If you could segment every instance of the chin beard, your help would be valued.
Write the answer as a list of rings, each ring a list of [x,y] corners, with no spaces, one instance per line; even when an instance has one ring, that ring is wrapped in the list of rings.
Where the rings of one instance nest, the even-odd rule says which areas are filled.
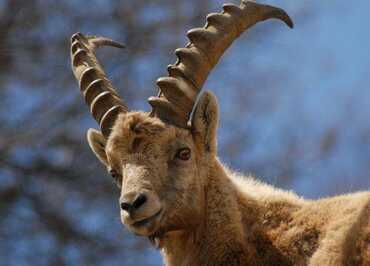
[[[152,246],[156,249],[160,249],[161,247],[161,238],[153,235],[151,236],[148,237],[148,238]]]
[[[193,213],[193,219],[185,219],[184,217],[176,216],[167,216],[166,219],[162,220],[162,225],[152,234],[148,236],[147,236],[151,244],[154,248],[158,249],[162,248],[164,237],[165,239],[166,235],[171,233],[172,232],[180,232],[182,231],[195,232],[200,225],[202,224],[197,223],[201,221],[201,220],[194,219],[195,217],[199,219],[199,215],[194,217]],[[197,222],[189,223],[189,221],[197,221]]]

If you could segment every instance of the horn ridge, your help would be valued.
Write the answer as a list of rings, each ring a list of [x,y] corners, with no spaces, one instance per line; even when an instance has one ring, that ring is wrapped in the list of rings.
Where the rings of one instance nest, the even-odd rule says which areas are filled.
[[[177,49],[175,52],[177,59],[176,63],[168,67],[168,79],[164,78],[159,78],[156,83],[159,90],[159,97],[152,97],[148,100],[152,107],[152,115],[156,116],[164,120],[184,128],[188,127],[188,121],[198,95],[207,79],[210,72],[217,63],[224,52],[233,42],[237,38],[245,31],[257,23],[269,19],[273,18],[281,20],[290,27],[293,28],[293,22],[285,11],[279,8],[256,3],[254,1],[242,0],[240,5],[224,4],[221,13],[212,13],[207,16],[206,25],[202,28],[197,28],[189,30],[187,35],[190,42],[183,48]],[[179,101],[181,97],[184,99],[181,103]],[[189,94],[190,91],[195,91],[195,93]]]
[[[98,61],[94,53],[97,48],[104,46],[109,46],[119,48],[124,48],[124,45],[109,38],[93,36],[86,36],[81,33],[77,33],[71,36],[71,49],[70,47],[71,56],[72,70],[79,84],[80,90],[94,118],[100,126],[103,134],[108,139],[112,127],[117,117],[120,113],[128,112],[127,106],[121,98],[107,77],[102,67]]]

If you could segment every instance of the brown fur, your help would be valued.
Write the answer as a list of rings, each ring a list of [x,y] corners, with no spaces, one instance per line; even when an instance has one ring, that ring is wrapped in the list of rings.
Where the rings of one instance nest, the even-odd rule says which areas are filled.
[[[122,222],[134,233],[148,237],[160,247],[166,265],[304,265],[370,265],[370,192],[364,192],[313,201],[303,199],[291,192],[281,190],[259,182],[250,177],[244,177],[231,171],[221,164],[217,157],[216,132],[218,124],[218,107],[215,97],[207,91],[200,99],[193,116],[189,130],[178,128],[151,117],[141,111],[121,115],[117,121],[109,138],[106,143],[99,132],[90,130],[88,136],[90,145],[97,156],[108,168],[119,172],[120,177],[117,181],[121,187],[121,200],[144,191],[148,196],[148,201],[129,217],[125,211],[121,211]],[[191,158],[187,161],[178,160],[175,153],[184,146],[191,150]],[[138,227],[135,222],[151,217],[159,211],[159,216]]]

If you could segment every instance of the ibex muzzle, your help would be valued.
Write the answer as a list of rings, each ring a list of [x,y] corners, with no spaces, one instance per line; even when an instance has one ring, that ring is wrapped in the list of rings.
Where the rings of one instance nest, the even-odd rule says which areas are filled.
[[[154,233],[160,220],[163,208],[160,197],[157,191],[157,187],[155,183],[151,181],[154,173],[149,168],[141,164],[126,163],[122,170],[122,184],[121,195],[119,200],[121,209],[121,218],[123,223],[127,226],[129,230],[137,234],[144,235],[150,235]]]

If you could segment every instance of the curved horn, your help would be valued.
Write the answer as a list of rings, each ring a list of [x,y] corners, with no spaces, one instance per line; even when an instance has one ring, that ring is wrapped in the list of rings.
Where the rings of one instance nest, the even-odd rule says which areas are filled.
[[[76,33],[71,38],[71,53],[72,69],[75,76],[79,83],[79,87],[94,118],[100,125],[103,134],[107,139],[113,125],[119,113],[128,111],[127,106],[120,97],[105,74],[94,53],[95,49],[101,46],[111,46],[119,48],[124,48],[124,45],[107,38],[91,36],[85,36],[80,33]]]
[[[207,15],[207,22],[204,28],[198,28],[188,31],[187,35],[190,41],[185,48],[181,48],[174,51],[178,58],[176,65],[169,65],[168,70],[169,76],[160,78],[156,81],[161,93],[156,97],[150,97],[148,100],[153,109],[151,114],[161,118],[161,119],[180,127],[186,128],[191,113],[198,95],[210,72],[217,63],[224,52],[240,34],[258,22],[273,18],[284,21],[289,27],[293,28],[293,23],[289,16],[281,9],[266,5],[259,4],[246,0],[242,0],[240,6],[229,4],[223,5],[223,13],[215,13]]]

